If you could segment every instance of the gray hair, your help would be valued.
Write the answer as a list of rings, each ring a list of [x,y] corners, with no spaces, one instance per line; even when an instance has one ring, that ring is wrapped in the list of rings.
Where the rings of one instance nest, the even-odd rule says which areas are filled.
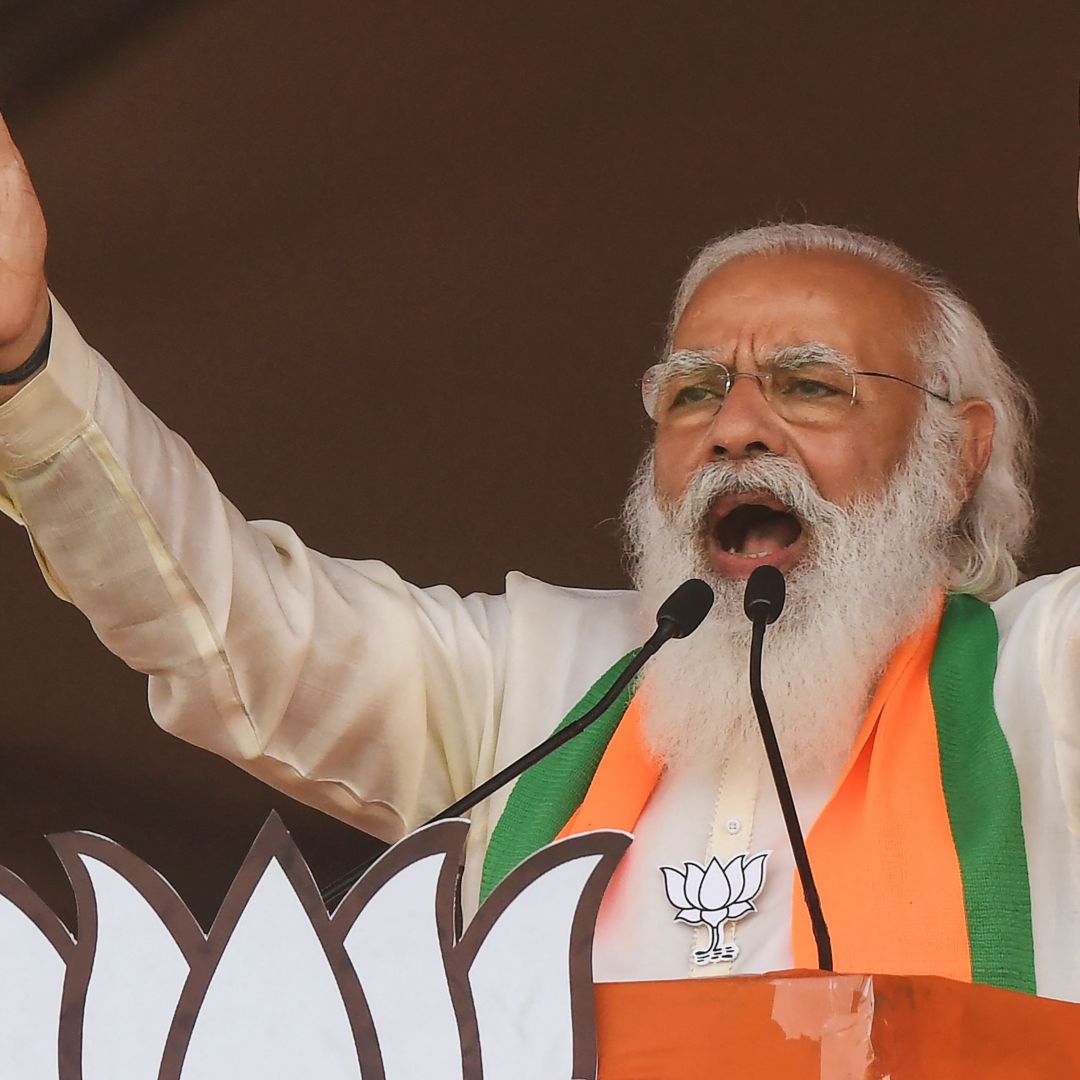
[[[667,345],[691,296],[706,277],[722,265],[738,257],[821,250],[844,253],[890,269],[917,287],[928,300],[928,316],[913,347],[928,386],[955,401],[971,398],[985,399],[994,409],[996,427],[988,467],[957,520],[950,553],[950,589],[990,601],[1002,595],[1019,581],[1018,562],[1032,527],[1034,512],[1029,489],[1031,465],[1031,432],[1035,409],[1029,389],[1001,358],[980,318],[939,273],[921,264],[891,242],[840,227],[812,224],[781,223],[761,226],[719,238],[701,249],[678,287],[669,324]],[[935,423],[929,408],[935,404],[929,398],[920,433],[951,443],[955,452],[958,425],[952,423],[950,436],[944,439],[940,417]]]

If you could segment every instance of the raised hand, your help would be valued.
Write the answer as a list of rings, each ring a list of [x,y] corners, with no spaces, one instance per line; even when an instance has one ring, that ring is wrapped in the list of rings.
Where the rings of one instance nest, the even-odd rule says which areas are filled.
[[[44,271],[46,228],[41,208],[21,155],[12,140],[4,119],[0,116],[0,372],[10,371],[21,365],[31,354],[44,333],[48,314],[48,299]],[[18,387],[0,387],[0,402],[13,393]]]

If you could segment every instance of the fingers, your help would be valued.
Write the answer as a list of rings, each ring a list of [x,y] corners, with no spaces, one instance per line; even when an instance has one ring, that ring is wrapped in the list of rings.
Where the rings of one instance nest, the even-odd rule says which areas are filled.
[[[0,112],[0,168],[5,168],[13,164],[18,168],[25,171],[25,163],[12,137],[4,116]]]
[[[12,370],[32,351],[43,330],[48,307],[44,268],[47,233],[41,208],[21,155],[15,145],[5,121],[0,116],[0,370]]]
[[[19,211],[29,203],[33,206],[36,216],[40,215],[36,195],[23,158],[12,137],[4,117],[0,113],[0,214],[3,218],[3,228],[6,233],[14,227],[14,221],[20,217]]]
[[[0,263],[19,266],[28,260],[32,266],[44,256],[45,227],[38,199],[23,158],[12,138],[4,117],[0,113]],[[0,273],[5,268],[0,264]]]

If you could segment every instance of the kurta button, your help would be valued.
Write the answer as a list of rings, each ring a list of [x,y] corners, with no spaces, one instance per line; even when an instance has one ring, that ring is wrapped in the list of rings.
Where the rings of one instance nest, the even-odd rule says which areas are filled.
[[[741,822],[737,819],[731,818],[726,823],[726,829],[728,833],[733,835],[738,833],[741,828]]]

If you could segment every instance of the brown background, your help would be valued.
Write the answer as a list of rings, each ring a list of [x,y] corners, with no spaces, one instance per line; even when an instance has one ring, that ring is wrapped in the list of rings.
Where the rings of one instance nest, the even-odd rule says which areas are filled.
[[[495,591],[510,567],[553,581],[608,586],[622,581],[615,514],[646,435],[634,381],[655,353],[673,283],[695,248],[715,233],[779,217],[833,221],[883,233],[946,271],[985,316],[999,345],[1034,385],[1042,406],[1038,490],[1041,524],[1031,572],[1056,570],[1076,560],[1077,340],[1080,282],[1075,201],[1078,14],[1076,3],[848,3],[620,2],[475,3],[237,0],[181,4],[0,2],[0,99],[29,161],[51,224],[51,283],[83,330],[167,422],[185,434],[247,516],[285,518],[316,548],[339,555],[385,557],[413,581]],[[50,598],[19,529],[2,527],[0,862],[19,872],[70,920],[72,903],[42,834],[81,826],[116,837],[163,871],[206,921],[271,804],[279,807],[323,882],[366,853],[364,838],[157,731],[147,717],[144,681],[98,645],[79,613]]]

